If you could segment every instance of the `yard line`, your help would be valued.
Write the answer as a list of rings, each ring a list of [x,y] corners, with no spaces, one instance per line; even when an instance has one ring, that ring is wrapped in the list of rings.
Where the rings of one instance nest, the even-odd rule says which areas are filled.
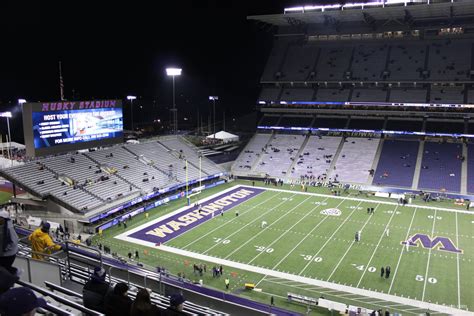
[[[351,244],[346,251],[337,264],[327,279],[328,282],[338,268],[341,263],[354,244],[355,243],[354,239]],[[368,217],[368,218],[361,229],[362,232],[363,230],[370,220],[372,217],[373,219],[372,215]],[[376,209],[375,207],[374,211],[378,208],[380,204],[377,204]],[[385,232],[385,230],[382,234],[382,237]],[[365,274],[365,269],[364,272]],[[357,286],[358,287],[359,283]],[[393,217],[393,214],[392,215]],[[378,245],[377,246],[378,248]],[[367,270],[367,267],[366,268]]]
[[[460,293],[460,277],[459,258],[459,253],[457,253],[457,276],[458,300],[458,308],[461,308]],[[460,245],[459,247],[458,228],[458,217],[456,212],[455,214],[456,232],[456,245],[459,249]],[[468,203],[470,203],[469,201]]]
[[[318,228],[329,216],[328,214],[324,219],[317,224],[304,238],[294,247],[293,248],[290,252],[279,261],[272,269],[273,270],[280,264],[305,240],[312,234],[314,230]],[[345,200],[342,200],[335,208],[339,207]]]
[[[390,294],[395,278],[397,274],[397,273],[405,247],[404,245],[401,245],[401,250],[398,262],[397,263],[391,283],[388,291],[387,294]],[[410,232],[417,210],[417,208],[415,208],[409,227],[406,234],[405,241],[407,241],[409,237]]]
[[[424,301],[426,287],[427,281],[428,276],[429,266],[431,255],[432,248],[430,247],[428,255],[425,277],[424,282],[423,291],[421,300]],[[433,218],[433,222],[431,234],[430,238],[433,238],[435,225],[436,219],[437,211],[436,209]]]
[[[395,210],[393,210],[392,214],[382,233],[376,246],[367,264],[361,277],[356,286],[357,287],[359,287],[360,284],[376,252],[382,240],[391,221],[396,213],[398,206],[396,206]]]
[[[321,206],[321,203],[311,209],[307,214],[303,216],[295,223],[282,234],[276,239],[266,246],[266,248],[270,247],[278,241],[288,233],[293,228],[302,221],[308,216],[310,216],[315,210]],[[254,258],[250,260],[247,264],[249,264],[252,262],[261,255],[263,254],[263,252],[259,252]],[[329,197],[321,201],[323,202],[327,201]],[[318,227],[323,220],[324,222],[324,219],[318,223]],[[310,231],[312,232],[314,229]]]
[[[194,240],[190,243],[184,246],[183,249],[185,249],[203,238],[207,236],[215,231],[232,222],[238,218],[236,217],[234,218],[220,226],[219,226],[205,234]],[[269,198],[264,200],[264,201],[257,204],[249,208],[247,211],[243,212],[242,211],[242,215],[271,200],[278,196],[281,192],[279,194],[275,195],[273,195]]]
[[[224,259],[227,259],[236,252],[253,240],[258,236],[266,230],[261,229],[261,231],[243,243],[226,256]],[[309,197],[304,200],[291,209],[282,216],[279,218],[274,222],[268,226],[268,228],[272,226],[277,223],[288,215],[292,213],[290,212],[296,209],[302,204],[309,200],[309,199],[313,197]],[[238,232],[244,228],[244,227],[248,225],[248,224],[243,227],[237,231],[232,234],[234,234]],[[262,214],[261,216],[257,218],[257,219],[261,217],[266,214]],[[228,238],[227,236],[226,239]]]
[[[318,251],[315,255],[312,256],[312,258],[317,256],[324,248],[339,230],[346,222],[358,208],[362,201],[357,204],[357,205],[350,214],[339,226]],[[298,275],[300,276],[306,269],[311,263],[311,261],[308,261],[308,262]]]

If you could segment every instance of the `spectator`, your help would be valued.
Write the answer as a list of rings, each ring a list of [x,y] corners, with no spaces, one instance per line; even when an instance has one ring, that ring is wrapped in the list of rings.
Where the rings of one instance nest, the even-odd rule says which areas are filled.
[[[109,284],[105,281],[106,275],[106,271],[101,267],[96,267],[89,281],[84,285],[83,292],[83,300],[84,306],[93,310],[103,313],[105,312],[104,305],[105,298],[109,290]]]
[[[113,291],[108,293],[105,298],[105,305],[104,303],[105,311],[106,316],[129,316],[131,308],[132,303],[131,299],[126,295],[129,289],[126,283],[119,283],[115,285],[115,286]]]
[[[170,305],[165,311],[164,315],[170,316],[181,315],[187,315],[183,311],[185,299],[183,295],[179,294],[175,294],[170,296]]]
[[[138,292],[134,302],[132,304],[130,316],[146,316],[161,315],[160,311],[157,306],[156,306],[151,303],[149,291],[145,289],[140,289]]]
[[[53,250],[61,250],[62,248],[61,246],[54,243],[49,235],[50,225],[48,222],[43,222],[40,228],[36,229],[28,238],[32,244],[32,249],[35,253],[32,254],[32,258],[40,260],[44,260],[44,256],[37,253],[49,253]]]
[[[0,266],[0,295],[6,292],[11,288],[13,287],[15,283],[19,280],[19,277],[11,274],[9,271],[4,268]]]
[[[40,307],[46,307],[47,303],[43,298],[38,298],[30,288],[24,287],[19,287],[17,288],[13,288],[9,290],[1,296],[0,301],[0,307],[1,315],[7,316],[28,315],[36,315],[36,309]]]
[[[9,271],[10,273],[15,274],[17,273],[17,269],[11,266],[15,260],[18,249],[18,237],[15,230],[8,211],[2,210],[0,213],[0,265]]]

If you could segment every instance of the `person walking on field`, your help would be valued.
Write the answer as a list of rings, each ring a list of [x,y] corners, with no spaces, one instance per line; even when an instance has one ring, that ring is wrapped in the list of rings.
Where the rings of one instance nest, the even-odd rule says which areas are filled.
[[[225,280],[226,291],[227,290],[229,290],[230,281],[227,277]]]
[[[381,275],[380,275],[383,279],[385,272],[385,270],[383,266],[381,268]]]
[[[49,235],[50,225],[48,222],[43,222],[41,226],[32,233],[28,238],[32,245],[32,250],[37,253],[32,253],[32,258],[39,260],[45,260],[44,256],[38,253],[50,254],[53,251],[57,251],[63,248],[59,245],[55,244],[52,239]]]

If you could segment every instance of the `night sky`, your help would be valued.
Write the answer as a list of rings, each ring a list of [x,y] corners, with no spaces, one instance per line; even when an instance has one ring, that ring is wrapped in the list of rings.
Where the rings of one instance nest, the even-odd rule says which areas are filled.
[[[59,100],[58,61],[62,61],[66,100],[122,98],[129,94],[140,96],[136,103],[144,107],[135,114],[135,121],[145,121],[167,115],[167,108],[172,102],[172,80],[165,75],[165,67],[172,65],[183,68],[183,76],[177,78],[176,85],[177,105],[181,115],[195,116],[199,109],[205,117],[210,108],[209,95],[218,95],[218,117],[223,109],[230,116],[238,116],[253,111],[258,93],[258,82],[271,47],[271,34],[260,29],[252,22],[245,19],[248,15],[282,13],[284,7],[298,5],[302,2],[257,0],[251,1],[171,1],[172,5],[163,6],[164,1],[142,2],[134,1],[112,2],[107,5],[87,4],[81,1],[50,5],[39,3],[26,5],[17,1],[3,1],[0,5],[0,30],[2,46],[0,50],[0,105],[2,110],[19,110],[15,103],[18,98],[24,98],[30,101],[50,101]],[[20,130],[12,132],[14,140],[23,140]],[[3,134],[5,123],[0,125]]]

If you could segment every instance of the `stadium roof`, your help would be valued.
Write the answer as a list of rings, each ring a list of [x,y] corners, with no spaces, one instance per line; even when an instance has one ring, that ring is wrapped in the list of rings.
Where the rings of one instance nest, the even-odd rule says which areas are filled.
[[[412,0],[406,1],[392,0],[385,0],[384,3],[380,1],[369,3],[345,4],[346,5],[306,6],[302,7],[286,8],[284,14],[262,15],[247,16],[247,19],[266,23],[278,26],[283,26],[294,25],[295,23],[304,24],[322,24],[327,23],[328,19],[343,22],[349,22],[364,21],[364,14],[368,14],[376,20],[393,20],[405,18],[407,10],[415,20],[430,20],[437,19],[462,18],[474,16],[474,1],[470,0]]]

